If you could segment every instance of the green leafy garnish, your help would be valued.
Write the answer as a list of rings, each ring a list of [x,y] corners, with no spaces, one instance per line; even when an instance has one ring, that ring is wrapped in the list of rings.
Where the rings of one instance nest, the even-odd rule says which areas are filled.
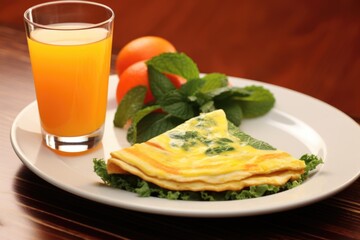
[[[140,110],[134,114],[132,121],[132,123],[128,131],[127,135],[127,139],[129,143],[133,144],[137,142],[137,135],[138,137],[137,130],[137,125],[141,120],[154,111],[160,109],[160,106],[158,105],[151,105],[153,106],[148,106]]]
[[[162,113],[156,112],[152,112],[144,116],[134,127],[134,123],[129,130],[127,136],[127,140],[132,144],[140,142],[144,142],[151,138],[152,138],[166,131],[175,127],[183,122],[182,120],[173,116],[169,114]]]
[[[189,57],[183,53],[164,53],[150,59],[147,63],[148,66],[152,66],[160,72],[165,73],[169,73],[178,75],[183,77],[188,80],[190,79],[194,79],[199,77],[199,71],[197,66],[195,62]]]
[[[263,141],[256,139],[245,133],[241,131],[240,130],[240,129],[230,122],[228,122],[228,127],[229,131],[233,136],[237,137],[240,141],[257,149],[266,150],[275,150],[275,148],[269,144]]]
[[[111,187],[117,188],[136,193],[141,197],[147,197],[151,196],[173,200],[186,200],[209,201],[239,200],[244,199],[255,198],[269,195],[288,190],[298,186],[308,179],[309,173],[316,168],[319,164],[323,163],[322,159],[314,155],[306,154],[299,159],[304,161],[306,165],[305,173],[302,174],[300,179],[287,182],[284,186],[265,185],[251,186],[251,187],[238,191],[225,191],[221,192],[203,191],[198,192],[186,191],[173,191],[165,189],[151,183],[145,181],[135,175],[127,174],[108,174],[106,168],[106,164],[104,160],[100,159],[93,159],[95,173],[102,179],[105,184]],[[268,146],[264,145],[260,144],[257,146]]]
[[[148,65],[148,71],[150,82],[149,80],[150,89],[152,93],[156,99],[160,99],[164,97],[167,93],[176,89],[175,87],[169,80],[166,76],[157,70],[151,65]]]
[[[123,127],[127,121],[133,117],[137,111],[138,111],[143,107],[143,103],[145,98],[146,91],[146,87],[142,86],[137,86],[132,89],[125,95],[123,99],[119,104],[116,111],[113,122],[116,127]]]
[[[272,94],[266,89],[261,86],[248,86],[243,89],[251,94],[247,96],[238,98],[240,101],[240,105],[243,110],[244,117],[250,118],[257,117],[263,115],[269,111],[274,105],[275,104],[275,100]]]
[[[323,163],[323,160],[314,155],[309,154],[305,154],[299,159],[305,161],[306,167],[305,172],[302,176],[302,180],[305,180],[308,176],[310,172],[316,168],[319,164]]]
[[[132,124],[128,131],[127,139],[131,144],[143,142],[172,128],[202,113],[209,112],[219,109],[223,109],[226,115],[228,120],[238,127],[241,123],[243,118],[251,118],[260,116],[266,114],[274,105],[275,99],[272,93],[268,90],[260,86],[230,87],[226,75],[219,73],[210,73],[200,77],[199,70],[193,60],[183,53],[163,53],[147,61],[150,91],[151,91],[155,99],[150,105],[144,105],[141,101],[145,96],[146,90],[135,88],[129,91],[120,103],[115,115],[114,124],[118,127],[123,127],[128,120],[131,120]],[[178,90],[165,74],[175,74],[181,76],[187,80]]]
[[[216,89],[228,86],[228,80],[226,75],[225,74],[217,73],[211,73],[206,75],[202,78],[204,81],[204,83],[201,88],[200,91],[204,93],[212,91]]]

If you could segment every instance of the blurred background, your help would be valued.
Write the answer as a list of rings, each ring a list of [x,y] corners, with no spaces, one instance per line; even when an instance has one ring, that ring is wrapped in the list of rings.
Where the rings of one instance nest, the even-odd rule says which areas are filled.
[[[119,0],[107,1],[98,1],[111,7],[116,15],[113,48],[114,57],[128,41],[141,36],[154,35],[166,38],[181,52],[185,52],[197,63],[201,72],[220,72],[228,75],[262,81],[282,86],[299,91],[325,101],[356,119],[360,119],[360,0],[303,0],[299,1],[279,0]],[[0,26],[24,31],[23,20],[23,13],[28,7],[47,1],[35,0],[0,0]],[[15,40],[26,42],[25,33],[23,39]]]

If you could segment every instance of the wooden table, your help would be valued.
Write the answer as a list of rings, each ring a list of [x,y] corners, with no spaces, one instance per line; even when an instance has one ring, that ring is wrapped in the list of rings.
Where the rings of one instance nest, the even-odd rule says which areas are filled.
[[[14,152],[9,139],[11,124],[15,117],[24,107],[35,99],[30,65],[24,31],[1,25],[0,30],[0,152],[1,159],[0,178],[0,239],[156,239],[258,239],[262,238],[271,239],[360,239],[360,179],[356,181],[346,189],[332,197],[314,204],[289,211],[260,216],[233,218],[206,219],[162,216],[130,211],[101,204],[84,199],[64,191],[48,183],[37,176],[24,166]],[[359,103],[349,101],[349,109],[355,109],[359,107]],[[314,89],[308,86],[309,94],[316,95]],[[353,114],[353,118],[359,122],[359,115]],[[206,56],[202,60],[206,67]],[[323,89],[316,89],[320,95]]]

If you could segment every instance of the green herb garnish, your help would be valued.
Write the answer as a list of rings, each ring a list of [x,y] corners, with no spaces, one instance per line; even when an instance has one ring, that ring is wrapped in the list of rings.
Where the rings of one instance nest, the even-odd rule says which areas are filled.
[[[137,112],[143,107],[143,103],[145,98],[146,91],[146,87],[142,86],[137,86],[132,89],[125,95],[123,99],[119,104],[116,111],[113,122],[116,127],[123,127],[129,119],[133,118],[136,112]]]
[[[150,89],[155,99],[153,103],[145,106],[141,100],[145,97],[145,92],[144,87],[137,87],[129,91],[120,103],[115,115],[114,122],[115,126],[122,127],[130,119],[132,124],[128,131],[127,138],[131,144],[143,142],[168,130],[203,112],[209,112],[219,109],[223,109],[226,115],[228,120],[236,126],[240,125],[243,118],[248,118],[257,117],[266,114],[274,105],[275,99],[272,93],[268,90],[260,86],[234,87],[229,87],[227,75],[219,73],[211,73],[201,77],[196,63],[184,53],[163,53],[147,61],[149,81]],[[185,78],[188,81],[177,90],[165,74],[175,74]]]

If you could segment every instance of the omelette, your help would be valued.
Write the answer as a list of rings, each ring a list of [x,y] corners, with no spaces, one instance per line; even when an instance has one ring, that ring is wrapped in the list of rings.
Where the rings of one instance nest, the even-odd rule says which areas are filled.
[[[203,113],[166,132],[159,135],[145,142],[136,144],[113,152],[107,162],[107,174],[131,174],[165,189],[176,191],[212,191],[219,192],[231,190],[238,191],[248,187],[266,184],[277,186],[281,186],[290,181],[300,179],[305,170],[306,166],[304,161],[292,157],[289,153],[269,147],[265,149],[259,149],[244,138],[233,133],[223,110],[216,110],[209,113]]]

